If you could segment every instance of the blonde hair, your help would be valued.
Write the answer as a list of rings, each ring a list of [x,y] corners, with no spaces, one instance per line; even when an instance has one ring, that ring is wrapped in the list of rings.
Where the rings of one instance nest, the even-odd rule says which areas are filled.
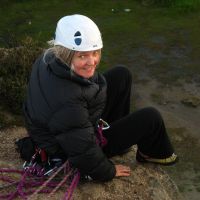
[[[71,62],[74,54],[76,52],[60,45],[56,45],[52,47],[46,50],[45,50],[43,58],[43,60],[46,64],[47,63],[46,60],[46,56],[51,53],[55,55],[55,57],[56,57],[69,67],[71,66]]]

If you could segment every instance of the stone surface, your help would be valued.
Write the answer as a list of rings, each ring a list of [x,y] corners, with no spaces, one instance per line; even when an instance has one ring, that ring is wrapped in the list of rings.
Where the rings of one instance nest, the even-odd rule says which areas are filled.
[[[99,183],[92,181],[79,184],[74,194],[74,200],[128,200],[181,200],[182,198],[177,188],[177,187],[167,173],[158,166],[153,164],[140,164],[135,161],[135,152],[136,148],[134,146],[131,151],[123,156],[119,156],[112,158],[113,162],[119,164],[123,164],[127,165],[131,167],[131,177],[126,177],[116,178],[109,182],[105,183]],[[1,131],[0,136],[1,145],[0,148],[0,167],[20,167],[22,163],[17,152],[15,151],[14,142],[16,139],[24,136],[26,132],[23,127],[16,127]],[[63,197],[65,190],[59,190],[54,197],[50,199],[60,199]],[[41,194],[35,199],[43,199],[47,196]]]
[[[181,103],[185,104],[184,105],[196,108],[197,107],[200,105],[200,99],[196,97],[188,97],[190,98],[185,98],[181,100]]]

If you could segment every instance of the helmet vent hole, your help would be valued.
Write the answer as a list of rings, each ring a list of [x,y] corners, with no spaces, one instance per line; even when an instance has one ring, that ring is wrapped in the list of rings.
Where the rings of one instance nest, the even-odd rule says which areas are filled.
[[[76,45],[80,45],[82,41],[82,39],[80,38],[75,38],[74,40]]]
[[[74,37],[81,36],[81,34],[78,30],[74,35]]]

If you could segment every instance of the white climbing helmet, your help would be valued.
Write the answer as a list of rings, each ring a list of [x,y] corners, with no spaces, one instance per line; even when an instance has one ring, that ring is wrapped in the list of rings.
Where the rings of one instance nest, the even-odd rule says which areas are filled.
[[[77,51],[90,51],[100,49],[104,46],[103,45],[100,31],[96,24],[89,18],[85,16],[77,14],[73,15],[65,16],[58,21],[56,30],[55,34],[55,38],[54,45],[60,45],[72,50]]]

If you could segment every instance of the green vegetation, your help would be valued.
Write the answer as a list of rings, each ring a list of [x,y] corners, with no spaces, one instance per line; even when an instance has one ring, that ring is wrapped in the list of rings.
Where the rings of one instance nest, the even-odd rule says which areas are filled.
[[[22,104],[25,97],[25,91],[27,86],[28,78],[30,74],[32,64],[37,57],[41,53],[42,49],[38,47],[38,43],[34,41],[30,38],[27,38],[21,42],[22,46],[14,48],[6,49],[1,49],[0,52],[0,96],[1,102],[5,102],[2,104],[7,107],[8,110],[10,110],[15,113],[21,113],[22,108]]]
[[[190,11],[195,9],[200,5],[200,1],[198,0],[138,0],[143,4],[141,5],[148,6],[152,5],[165,6],[177,8],[188,9],[188,12],[190,9]]]
[[[45,0],[41,1],[37,0],[29,0],[25,1],[13,0],[2,0],[0,11],[1,22],[0,27],[0,46],[10,46],[10,40],[13,40],[13,35],[18,39],[22,39],[27,36],[31,36],[38,41],[45,41],[49,40],[53,37],[57,20],[62,16],[74,13],[80,13],[88,15],[95,20],[100,27],[102,31],[106,34],[105,41],[109,41],[109,35],[112,37],[116,30],[121,31],[125,34],[133,34],[133,36],[137,38],[141,33],[142,40],[144,36],[148,36],[143,34],[149,34],[151,30],[158,31],[161,25],[165,26],[166,25],[171,28],[167,23],[174,21],[173,24],[180,26],[178,18],[182,16],[180,12],[185,12],[188,6],[188,10],[199,12],[200,0],[130,0],[120,1],[102,0],[98,1],[84,0],[69,0],[71,1],[61,0],[59,2],[55,0]],[[158,6],[142,6],[145,2],[155,2],[152,4]],[[127,8],[131,9],[130,13],[123,10]],[[169,4],[172,6],[165,6]]]

